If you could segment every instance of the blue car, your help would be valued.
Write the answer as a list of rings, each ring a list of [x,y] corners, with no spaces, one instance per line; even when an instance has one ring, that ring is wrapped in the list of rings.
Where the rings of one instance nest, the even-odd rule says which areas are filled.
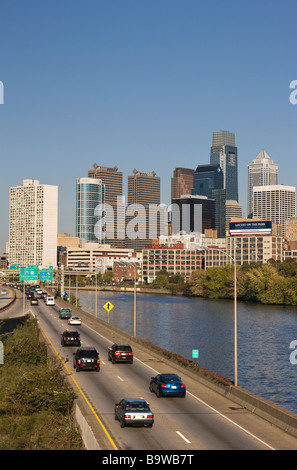
[[[156,393],[157,397],[161,397],[166,395],[169,396],[177,396],[186,397],[186,387],[179,376],[175,374],[169,374],[163,373],[151,378],[149,387],[150,391]]]

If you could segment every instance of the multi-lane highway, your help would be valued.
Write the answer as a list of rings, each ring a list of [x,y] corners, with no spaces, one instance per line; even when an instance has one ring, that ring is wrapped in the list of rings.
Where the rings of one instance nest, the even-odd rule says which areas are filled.
[[[228,399],[207,388],[192,377],[175,370],[175,366],[138,344],[133,344],[134,358],[133,364],[112,364],[107,358],[107,349],[112,343],[123,342],[118,333],[101,323],[96,324],[96,318],[90,322],[88,316],[82,315],[82,326],[70,327],[66,320],[59,319],[59,306],[47,306],[41,299],[38,306],[32,306],[26,301],[25,311],[31,310],[36,316],[47,339],[64,364],[66,372],[70,374],[73,387],[98,418],[98,425],[106,436],[109,449],[130,450],[179,450],[187,453],[202,449],[229,449],[233,450],[244,449],[297,449],[297,439],[256,416],[244,408],[235,404]],[[114,404],[124,398],[141,397],[148,401],[154,414],[155,423],[152,428],[121,428],[119,422],[114,419]],[[66,329],[77,329],[80,333],[83,346],[95,346],[101,358],[101,368],[99,373],[90,371],[77,372],[73,367],[73,354],[77,347],[61,347],[61,333]],[[149,391],[150,378],[160,372],[175,372],[181,376],[187,387],[186,398],[172,397],[159,398]],[[21,315],[24,310],[21,292],[17,292],[18,299],[14,305],[6,312],[4,316]]]

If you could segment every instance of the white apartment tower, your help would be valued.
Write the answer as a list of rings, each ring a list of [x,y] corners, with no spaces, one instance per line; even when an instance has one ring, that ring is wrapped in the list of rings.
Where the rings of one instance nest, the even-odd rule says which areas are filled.
[[[292,186],[278,185],[270,185],[268,186],[255,186],[253,189],[253,216],[265,220],[271,221],[282,225],[282,234],[285,238],[285,221],[293,217],[296,212],[296,188]]]
[[[58,219],[58,186],[39,184],[39,180],[24,179],[22,185],[10,188],[9,242],[9,264],[19,264],[21,267],[29,265],[38,265],[43,268],[51,266],[56,267],[57,263],[57,241]]]
[[[253,187],[256,186],[278,185],[278,164],[274,164],[273,160],[270,157],[265,150],[261,150],[257,156],[252,163],[248,165],[248,216],[252,218],[253,212]]]

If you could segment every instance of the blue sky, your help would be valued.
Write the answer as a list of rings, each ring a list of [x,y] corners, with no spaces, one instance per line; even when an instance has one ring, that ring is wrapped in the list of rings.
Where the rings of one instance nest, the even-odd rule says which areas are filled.
[[[75,182],[77,177],[84,177],[94,164],[119,167],[124,174],[124,190],[129,173],[135,168],[141,171],[155,171],[161,178],[161,202],[170,203],[170,181],[174,168],[181,166],[191,168],[208,163],[213,131],[225,130],[235,133],[238,150],[240,203],[246,215],[247,185],[247,166],[263,148],[279,166],[279,183],[297,186],[296,116],[297,106],[289,102],[290,82],[297,79],[296,55],[297,51],[297,0],[83,0],[2,0],[0,7],[0,80],[4,86],[4,104],[0,104],[0,149],[1,159],[0,182],[0,251],[4,250],[8,236],[9,214],[9,188],[21,184],[24,178],[38,179],[41,183],[59,185],[59,231],[75,235]]]

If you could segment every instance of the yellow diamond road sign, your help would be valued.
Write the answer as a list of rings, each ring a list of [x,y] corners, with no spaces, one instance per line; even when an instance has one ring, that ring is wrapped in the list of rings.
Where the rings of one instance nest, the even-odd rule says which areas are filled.
[[[110,312],[114,307],[114,305],[110,302],[108,301],[104,306],[105,310],[108,312]]]

